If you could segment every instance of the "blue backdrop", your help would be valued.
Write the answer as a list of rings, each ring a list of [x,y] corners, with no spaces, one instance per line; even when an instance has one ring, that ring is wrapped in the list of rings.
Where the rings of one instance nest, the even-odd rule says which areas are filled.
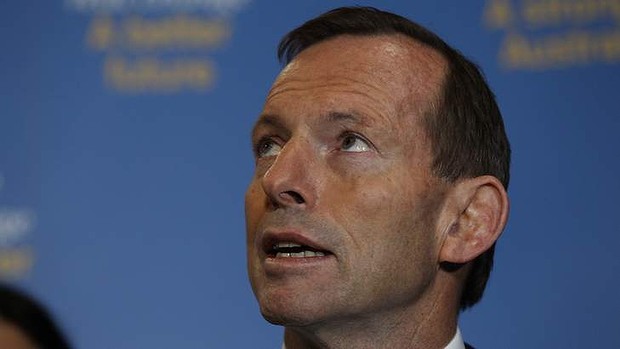
[[[510,195],[512,202],[511,218],[498,246],[495,269],[482,303],[460,317],[463,336],[480,348],[545,348],[620,347],[620,280],[619,276],[620,212],[620,105],[620,1],[571,0],[365,1],[147,0],[105,0],[7,1],[0,6],[0,279],[23,286],[49,306],[77,348],[279,348],[282,329],[267,324],[260,316],[246,277],[243,195],[253,171],[249,132],[279,66],[274,56],[278,39],[290,29],[332,7],[365,3],[403,14],[431,28],[482,66],[502,108],[514,154]]]

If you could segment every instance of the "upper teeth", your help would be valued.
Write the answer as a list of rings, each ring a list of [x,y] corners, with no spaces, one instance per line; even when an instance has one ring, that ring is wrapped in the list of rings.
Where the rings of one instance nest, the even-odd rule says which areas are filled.
[[[274,245],[274,249],[285,248],[298,247],[302,247],[302,245],[290,242],[279,242]]]
[[[295,243],[289,242],[277,242],[273,247],[276,251],[276,257],[294,257],[298,258],[307,257],[314,257],[325,256],[325,254],[319,251],[305,250],[297,252],[281,252],[277,250],[284,248],[296,248],[303,247],[303,245]]]
[[[309,257],[315,257],[324,256],[324,252],[319,252],[309,251],[304,251],[295,253],[279,252],[276,253],[276,257],[285,257],[283,258],[292,257],[296,258]]]

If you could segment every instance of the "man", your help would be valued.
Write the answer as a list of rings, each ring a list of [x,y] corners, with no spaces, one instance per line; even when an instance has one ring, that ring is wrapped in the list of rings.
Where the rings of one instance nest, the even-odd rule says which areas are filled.
[[[264,317],[270,322],[285,326],[284,343],[285,348],[465,348],[456,324],[459,311],[479,301],[491,268],[494,245],[506,222],[508,213],[507,185],[510,152],[501,117],[493,96],[476,67],[435,35],[404,18],[371,8],[336,8],[294,30],[281,41],[279,55],[286,65],[273,85],[252,134],[256,165],[255,175],[246,194],[246,214],[249,277]]]
[[[17,349],[33,349],[37,348],[70,349],[70,344],[54,321],[53,317],[49,313],[44,306],[30,296],[17,289],[5,284],[0,283],[0,348]]]

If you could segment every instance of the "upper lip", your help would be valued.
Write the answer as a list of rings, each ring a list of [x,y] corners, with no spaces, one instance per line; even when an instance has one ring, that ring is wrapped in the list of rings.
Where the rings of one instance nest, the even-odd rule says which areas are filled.
[[[309,247],[314,250],[321,251],[327,253],[331,253],[324,245],[303,233],[295,230],[279,230],[269,229],[264,231],[264,232],[260,238],[260,246],[262,247],[262,251],[266,254],[270,254],[276,244],[282,242],[290,242]]]

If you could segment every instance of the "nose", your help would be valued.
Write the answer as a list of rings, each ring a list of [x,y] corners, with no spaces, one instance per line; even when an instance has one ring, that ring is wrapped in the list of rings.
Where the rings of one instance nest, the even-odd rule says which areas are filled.
[[[314,206],[316,202],[317,190],[317,166],[316,155],[310,143],[305,140],[295,140],[291,139],[285,145],[264,174],[262,178],[262,187],[272,205],[277,208],[279,207],[298,208],[308,209]]]

